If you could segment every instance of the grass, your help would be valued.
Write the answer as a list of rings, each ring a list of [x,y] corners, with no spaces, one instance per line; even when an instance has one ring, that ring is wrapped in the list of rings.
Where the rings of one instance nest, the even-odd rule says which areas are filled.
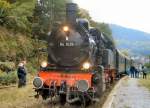
[[[35,99],[34,96],[36,93],[34,91],[33,86],[31,82],[32,82],[33,78],[32,76],[28,75],[28,83],[26,87],[21,88],[17,88],[17,84],[16,87],[13,87],[4,89],[0,89],[0,108],[44,108],[48,107],[48,103],[49,104],[47,101],[43,101],[40,97],[40,99]]]
[[[124,108],[132,108],[130,107],[126,105],[125,104]]]
[[[147,75],[147,79],[140,79],[139,82],[140,86],[143,86],[149,89],[150,91],[150,73]]]
[[[3,90],[0,90],[1,91],[0,94],[0,104],[1,104],[0,108],[40,108],[40,107],[42,108],[41,103],[43,101],[41,101],[34,99],[34,91],[32,89],[32,85],[30,85],[28,86],[23,88],[19,88],[19,90],[16,86],[16,88],[11,88]]]

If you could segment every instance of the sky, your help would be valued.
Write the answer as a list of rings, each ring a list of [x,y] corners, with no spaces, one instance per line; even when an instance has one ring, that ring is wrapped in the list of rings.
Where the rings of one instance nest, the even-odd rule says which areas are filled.
[[[72,0],[75,2],[79,5],[79,7],[83,8],[89,11],[90,15],[91,15],[92,19],[97,21],[102,22],[114,24],[120,25],[126,27],[135,29],[150,33],[150,0]]]

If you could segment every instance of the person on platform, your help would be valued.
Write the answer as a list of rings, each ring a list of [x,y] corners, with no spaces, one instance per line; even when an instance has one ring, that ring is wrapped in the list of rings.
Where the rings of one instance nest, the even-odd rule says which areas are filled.
[[[136,67],[135,69],[135,77],[138,78],[139,78],[139,71]]]
[[[146,79],[147,77],[147,71],[146,67],[142,66],[143,79]]]
[[[133,66],[130,67],[131,78],[134,78],[135,76],[135,67]]]

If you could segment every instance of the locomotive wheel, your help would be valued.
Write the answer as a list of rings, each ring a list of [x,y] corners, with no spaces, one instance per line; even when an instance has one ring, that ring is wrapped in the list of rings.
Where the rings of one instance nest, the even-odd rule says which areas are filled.
[[[40,90],[41,97],[42,95],[43,100],[46,100],[47,99],[49,95],[47,90],[42,90],[41,92]]]
[[[61,105],[65,105],[66,101],[66,94],[60,94],[59,99],[59,101]]]
[[[86,106],[86,96],[85,98],[83,93],[80,97],[81,107],[81,108],[85,108]]]
[[[46,95],[42,95],[42,99],[45,100],[47,99],[47,96]]]
[[[90,106],[92,102],[91,98],[88,97],[90,96],[88,96],[83,93],[82,94],[81,93],[79,97],[80,99],[79,104],[81,108],[85,108],[89,106],[89,104]]]

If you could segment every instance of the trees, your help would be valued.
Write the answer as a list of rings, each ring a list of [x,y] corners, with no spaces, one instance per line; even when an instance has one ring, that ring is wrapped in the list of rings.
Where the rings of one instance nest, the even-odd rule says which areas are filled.
[[[30,38],[31,32],[31,22],[28,21],[28,16],[31,16],[33,11],[32,11],[34,7],[35,1],[36,0],[13,0],[13,3],[6,2],[7,0],[0,0],[0,13],[2,13],[0,19],[0,21],[3,21],[0,26],[0,50],[1,54],[0,55],[0,59],[4,61],[7,60],[14,60],[12,61],[18,60],[21,58],[28,57],[31,55],[32,55],[34,49],[32,44],[32,39]],[[11,0],[8,0],[9,1]]]
[[[0,25],[3,25],[5,23],[6,19],[7,15],[8,17],[8,13],[9,11],[11,6],[10,5],[7,1],[3,0],[1,0],[0,3]]]
[[[14,30],[15,31],[16,31],[29,34],[31,33],[31,27],[32,25],[30,21],[29,23],[28,17],[31,16],[32,16],[32,14],[35,4],[35,0],[18,0],[10,5],[12,6],[12,7],[9,13],[9,17],[7,18],[7,22],[6,26],[9,28]]]
[[[145,66],[150,69],[150,55],[148,55],[147,58],[149,62],[145,63]]]
[[[81,18],[85,18],[89,20],[90,22],[92,18],[91,17],[88,11],[82,8],[79,8],[78,11],[77,16]]]
[[[35,35],[39,38],[41,39],[41,36],[43,40],[47,35],[47,33],[51,31],[52,28],[54,23],[57,22],[61,22],[65,20],[66,13],[65,12],[65,8],[66,2],[71,1],[69,0],[58,0],[60,1],[56,0],[38,0],[38,3],[37,1],[33,14],[34,12],[33,17],[33,33],[34,37]]]

